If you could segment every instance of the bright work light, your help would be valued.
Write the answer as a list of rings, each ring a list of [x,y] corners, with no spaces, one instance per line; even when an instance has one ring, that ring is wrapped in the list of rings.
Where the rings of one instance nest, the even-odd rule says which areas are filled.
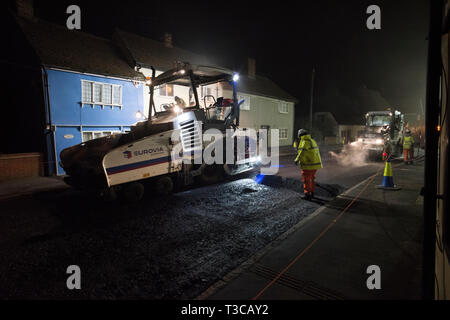
[[[147,119],[147,117],[139,110],[138,110],[135,115],[136,118],[139,119],[143,119],[141,118]]]
[[[233,81],[236,82],[239,80],[239,73],[238,75],[237,73],[233,75]]]

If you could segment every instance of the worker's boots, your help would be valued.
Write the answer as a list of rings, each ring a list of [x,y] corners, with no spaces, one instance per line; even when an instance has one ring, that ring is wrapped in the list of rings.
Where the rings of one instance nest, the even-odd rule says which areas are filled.
[[[305,193],[303,197],[302,195],[302,199],[310,201],[308,200],[312,200],[313,196],[313,193]]]

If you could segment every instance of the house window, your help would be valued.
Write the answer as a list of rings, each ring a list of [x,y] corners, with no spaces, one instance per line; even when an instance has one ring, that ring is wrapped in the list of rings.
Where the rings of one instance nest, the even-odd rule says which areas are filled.
[[[111,135],[115,133],[119,133],[121,132],[111,131],[83,131],[82,134],[82,141],[84,142],[102,137]]]
[[[85,102],[89,103],[93,101],[92,98],[92,89],[93,83],[91,82],[86,81],[82,81],[82,102],[85,103]]]
[[[239,102],[243,100],[245,101],[240,105],[240,110],[250,110],[250,96],[242,95],[238,95],[238,102]]]
[[[211,96],[212,94],[212,88],[208,87],[202,87],[202,98],[206,97],[207,96]]]
[[[112,100],[112,104],[115,105],[121,105],[122,103],[122,90],[121,86],[113,86]]]
[[[160,85],[159,91],[159,95],[162,96],[174,96],[173,84],[165,84],[161,86]]]
[[[102,84],[96,83],[93,84],[94,88],[94,97],[93,102],[98,104],[102,102]]]
[[[209,87],[203,87],[205,86],[201,87],[201,97],[205,104],[205,106],[206,108],[208,104],[210,104],[214,103],[215,99],[214,95],[213,88]]]
[[[280,128],[279,131],[279,139],[288,139],[288,129],[286,128]]]
[[[112,85],[104,84],[103,87],[103,92],[102,96],[104,97],[103,100],[104,104],[108,104],[108,105],[112,104]]]
[[[285,114],[289,113],[289,107],[287,102],[280,102],[278,106],[279,108],[279,113],[283,113]]]
[[[102,83],[90,81],[82,80],[82,104],[99,105],[105,106],[105,105],[122,107],[122,85],[117,85]]]

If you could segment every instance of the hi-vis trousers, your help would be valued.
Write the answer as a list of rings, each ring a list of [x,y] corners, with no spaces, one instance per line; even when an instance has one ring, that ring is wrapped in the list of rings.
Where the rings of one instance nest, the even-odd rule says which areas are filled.
[[[314,192],[315,188],[315,174],[317,170],[302,170],[302,176],[304,192],[306,194],[310,194]]]
[[[404,153],[404,162],[413,161],[414,159],[414,148],[412,147],[409,149],[403,149]]]

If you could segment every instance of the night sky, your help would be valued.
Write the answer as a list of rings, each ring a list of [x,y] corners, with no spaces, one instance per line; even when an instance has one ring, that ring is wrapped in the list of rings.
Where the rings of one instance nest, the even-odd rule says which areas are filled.
[[[301,113],[308,109],[311,71],[312,67],[316,68],[315,110],[361,112],[390,105],[398,108],[404,112],[420,112],[420,100],[424,101],[425,90],[428,17],[428,2],[424,0],[398,1],[272,1],[268,2],[258,1],[138,1],[130,0],[117,2],[107,1],[35,1],[35,14],[43,19],[64,25],[67,18],[66,7],[71,4],[79,4],[82,12],[82,30],[109,38],[115,27],[159,40],[165,31],[172,33],[174,45],[200,54],[209,55],[221,64],[244,72],[248,57],[255,57],[257,74],[266,75],[299,100],[297,112]],[[371,3],[381,6],[381,30],[370,31],[366,27],[366,9]]]

